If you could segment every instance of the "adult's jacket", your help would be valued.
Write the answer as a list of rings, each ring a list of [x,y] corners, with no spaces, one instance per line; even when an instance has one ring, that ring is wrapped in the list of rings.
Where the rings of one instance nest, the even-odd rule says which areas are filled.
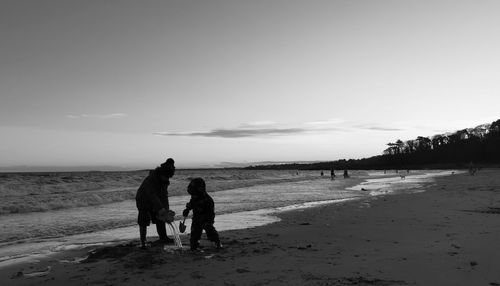
[[[154,170],[150,171],[149,175],[146,177],[137,191],[136,196],[136,204],[138,209],[150,210],[156,212],[163,208],[169,209],[168,193],[168,189],[169,181],[165,182],[161,182],[159,167]]]

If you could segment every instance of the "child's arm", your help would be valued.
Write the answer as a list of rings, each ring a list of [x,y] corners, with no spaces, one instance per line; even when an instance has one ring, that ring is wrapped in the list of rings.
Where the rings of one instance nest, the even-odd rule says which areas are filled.
[[[183,212],[183,216],[186,217],[189,215],[189,211],[193,209],[193,202],[192,204],[193,199],[191,199],[190,202],[189,201],[186,205],[186,207]]]

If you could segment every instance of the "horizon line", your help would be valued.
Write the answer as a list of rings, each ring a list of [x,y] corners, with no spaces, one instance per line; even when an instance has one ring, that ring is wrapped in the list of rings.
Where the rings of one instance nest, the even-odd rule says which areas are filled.
[[[0,173],[13,173],[36,172],[102,172],[125,171],[133,171],[150,170],[155,168],[158,166],[150,167],[139,165],[127,167],[116,165],[107,165],[103,164],[103,165],[26,165],[20,165],[0,166]],[[334,160],[312,160],[270,161],[270,160],[255,162],[221,162],[210,164],[190,164],[182,165],[177,168],[178,170],[201,169],[219,169],[238,168],[242,168],[259,165],[270,165],[293,164],[301,164],[316,163],[336,161],[340,159]]]

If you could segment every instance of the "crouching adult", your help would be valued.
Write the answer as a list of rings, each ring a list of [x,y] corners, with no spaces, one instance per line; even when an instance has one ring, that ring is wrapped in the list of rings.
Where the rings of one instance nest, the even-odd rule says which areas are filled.
[[[169,223],[173,221],[174,217],[173,211],[169,210],[168,189],[170,182],[170,178],[172,178],[175,172],[174,160],[171,157],[158,167],[150,171],[148,176],[143,181],[136,194],[136,204],[138,211],[138,218],[137,222],[139,226],[141,245],[142,248],[146,248],[146,242],[147,228],[151,222],[156,225],[157,232],[160,240],[163,243],[174,243],[173,239],[167,237],[166,226],[165,222]]]

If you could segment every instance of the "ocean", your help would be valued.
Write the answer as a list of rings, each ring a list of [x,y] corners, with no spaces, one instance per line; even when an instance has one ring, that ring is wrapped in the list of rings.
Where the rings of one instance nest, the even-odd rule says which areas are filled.
[[[137,212],[134,199],[137,188],[148,174],[147,170],[120,172],[64,172],[42,173],[0,173],[0,267],[25,259],[34,259],[38,256],[68,249],[110,243],[139,238],[136,224]],[[396,193],[407,193],[423,191],[422,183],[432,181],[434,176],[447,175],[452,171],[413,171],[403,179],[393,171],[385,173],[380,171],[350,171],[350,178],[346,179],[339,176],[339,171],[335,180],[330,180],[329,171],[325,171],[325,176],[321,176],[319,171],[311,171],[211,169],[207,170],[177,170],[169,187],[169,194],[171,209],[176,212],[176,220],[180,220],[182,211],[189,200],[186,190],[191,178],[200,177],[206,179],[207,189],[215,201],[216,216],[215,225],[218,230],[249,228],[279,220],[273,213],[321,204],[341,202],[348,200],[361,200],[368,197]],[[150,226],[148,235],[155,236],[157,231]],[[190,222],[187,221],[189,231]]]

